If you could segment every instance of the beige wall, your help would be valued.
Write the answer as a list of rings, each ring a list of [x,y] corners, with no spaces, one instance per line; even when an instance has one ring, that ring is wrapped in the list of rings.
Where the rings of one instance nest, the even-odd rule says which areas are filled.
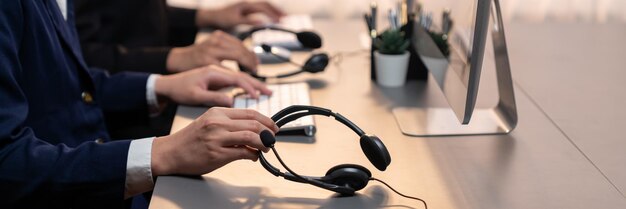
[[[552,21],[563,22],[626,22],[626,0],[501,0],[504,18],[508,21],[539,22],[548,22]],[[370,0],[269,0],[290,13],[304,13],[311,14],[315,16],[326,16],[342,18],[360,18],[362,13],[367,10]],[[173,6],[194,7],[198,5],[205,7],[217,7],[241,0],[168,0]],[[434,7],[438,7],[442,5],[446,5],[458,0],[422,0],[427,6]],[[384,14],[393,5],[396,0],[377,0]]]

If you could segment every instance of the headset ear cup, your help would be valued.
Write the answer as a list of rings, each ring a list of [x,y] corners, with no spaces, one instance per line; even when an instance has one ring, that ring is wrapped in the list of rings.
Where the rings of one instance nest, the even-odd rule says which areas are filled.
[[[311,73],[316,73],[324,71],[327,66],[329,62],[329,56],[325,53],[316,53],[318,54],[313,54],[305,63],[303,66],[303,70],[304,70]]]
[[[295,33],[298,40],[304,47],[314,49],[320,48],[322,45],[322,41],[321,37],[317,34],[313,32],[309,31],[304,31],[296,33]]]
[[[362,166],[353,164],[342,164],[333,167],[327,171],[326,175],[320,179],[323,181],[323,182],[350,188],[356,191],[363,189],[367,184],[371,176],[371,172],[366,168]]]
[[[378,170],[382,171],[386,170],[387,166],[391,163],[391,158],[389,153],[386,147],[383,143],[378,137],[371,135],[363,135],[360,139],[360,143],[362,150],[368,159]]]

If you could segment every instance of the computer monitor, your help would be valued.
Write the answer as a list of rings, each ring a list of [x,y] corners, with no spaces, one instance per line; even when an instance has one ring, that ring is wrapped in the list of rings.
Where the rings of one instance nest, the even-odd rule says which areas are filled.
[[[411,40],[412,44],[424,64],[445,95],[450,108],[425,107],[421,108],[411,107],[397,107],[392,110],[403,133],[407,135],[416,136],[474,135],[483,134],[505,134],[514,129],[517,123],[517,114],[502,20],[498,0],[451,0],[453,1],[433,1],[439,4],[443,2],[448,5],[430,6],[426,3],[423,7],[443,12],[432,16],[442,17],[441,21],[437,19],[433,22],[444,22],[438,27],[426,28],[418,21],[414,24]],[[499,97],[498,103],[494,108],[482,109],[475,108],[479,87],[480,78],[483,67],[483,62],[493,62],[495,66]],[[492,50],[487,48],[489,57],[485,55],[487,45],[493,45]],[[444,8],[451,9],[443,15]],[[444,21],[445,16],[452,21]]]

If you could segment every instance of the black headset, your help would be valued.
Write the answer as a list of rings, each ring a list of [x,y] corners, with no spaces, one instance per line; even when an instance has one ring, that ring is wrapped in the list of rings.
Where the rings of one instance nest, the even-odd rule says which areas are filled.
[[[265,80],[268,78],[282,78],[291,76],[305,72],[316,73],[324,71],[329,62],[329,56],[325,53],[315,53],[306,61],[304,65],[297,63],[276,54],[272,50],[272,46],[265,44],[260,45],[266,54],[267,53],[301,68],[299,70],[292,72],[269,77],[257,75],[247,68],[245,66],[239,65],[240,70],[248,73],[260,80]],[[249,37],[255,32],[262,30],[275,30],[295,34],[298,40],[304,48],[316,49],[322,47],[322,41],[320,36],[314,32],[308,31],[297,32],[277,27],[267,26],[265,27],[257,27],[253,28],[247,32],[242,33],[237,37],[241,40],[244,40]]]
[[[239,34],[238,37],[240,40],[244,40],[249,37],[254,33],[261,30],[272,30],[281,31],[289,33],[295,34],[298,40],[304,47],[312,49],[316,49],[322,47],[322,40],[320,36],[314,32],[308,31],[295,32],[287,29],[270,26],[265,26],[261,27],[255,27],[246,32]]]
[[[345,195],[353,195],[357,191],[364,188],[370,180],[374,180],[370,171],[366,168],[362,166],[353,164],[343,164],[335,166],[328,170],[325,176],[321,177],[302,176],[297,174],[284,164],[274,147],[275,139],[271,132],[265,130],[259,134],[264,146],[271,148],[279,161],[288,172],[282,172],[267,161],[261,151],[259,151],[259,160],[262,166],[273,175],[282,177],[288,180],[303,183],[309,184]],[[312,106],[294,105],[281,110],[272,117],[278,127],[282,126],[301,117],[312,115],[332,116],[336,120],[345,125],[360,136],[360,144],[362,150],[370,162],[380,171],[384,171],[391,162],[391,158],[387,149],[381,140],[377,136],[367,134],[345,117],[328,109]]]

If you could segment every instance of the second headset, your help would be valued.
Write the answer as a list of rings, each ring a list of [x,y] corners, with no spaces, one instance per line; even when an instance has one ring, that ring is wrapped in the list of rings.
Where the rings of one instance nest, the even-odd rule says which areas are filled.
[[[267,44],[262,44],[261,47],[265,53],[267,53],[277,58],[297,66],[301,68],[295,71],[271,76],[264,76],[254,73],[249,69],[244,66],[239,65],[240,70],[248,73],[260,80],[265,80],[269,78],[283,78],[299,74],[304,72],[315,73],[323,72],[329,63],[330,57],[325,53],[315,53],[303,64],[296,63],[287,58],[278,55],[273,51],[273,47]],[[264,30],[276,30],[295,34],[298,40],[303,47],[314,49],[320,48],[322,44],[321,38],[316,33],[308,31],[296,32],[285,29],[273,27],[256,27],[247,32],[243,33],[238,37],[242,40],[247,38],[257,31]]]

